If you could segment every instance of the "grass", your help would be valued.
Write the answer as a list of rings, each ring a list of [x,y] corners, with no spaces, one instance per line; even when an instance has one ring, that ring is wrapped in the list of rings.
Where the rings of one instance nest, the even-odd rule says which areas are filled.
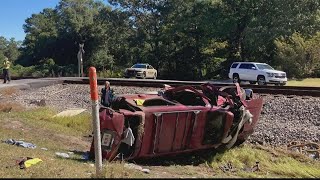
[[[305,78],[307,79],[297,80],[290,80],[287,82],[287,86],[307,86],[316,87],[320,87],[320,78]]]
[[[0,112],[4,112],[19,111],[23,111],[24,109],[24,107],[18,103],[12,102],[1,102],[0,105]]]
[[[145,178],[146,176],[145,174],[139,171],[132,169],[126,168],[124,165],[124,163],[118,162],[105,162],[105,166],[103,174],[103,177],[110,178],[133,178],[131,177],[138,178]]]
[[[27,142],[33,143],[37,145],[37,149],[29,149],[3,143],[0,144],[0,147],[2,151],[2,157],[1,161],[3,165],[0,168],[0,177],[20,178],[55,177],[89,177],[93,172],[94,168],[89,165],[89,163],[80,162],[80,155],[74,155],[74,159],[61,159],[56,157],[55,152],[67,152],[73,149],[77,149],[84,150],[87,145],[78,142],[81,138],[71,138],[76,134],[80,137],[80,134],[84,134],[85,132],[82,127],[78,123],[72,124],[69,128],[67,122],[63,123],[57,119],[51,118],[54,112],[46,108],[35,109],[22,112],[13,111],[10,113],[0,113],[0,123],[2,124],[0,132],[0,137],[2,141],[11,138],[17,140],[22,139]],[[20,170],[18,166],[14,166],[16,161],[19,157],[30,157],[43,159],[43,161],[24,170]],[[42,146],[48,149],[48,151],[41,150]],[[84,118],[89,116],[87,115],[78,115]],[[3,168],[6,166],[13,166],[9,168]],[[70,120],[69,122],[74,122]]]
[[[17,140],[22,139],[27,142],[33,143],[37,145],[37,149],[29,149],[3,143],[0,143],[1,155],[0,177],[5,178],[88,178],[95,177],[95,169],[93,161],[85,161],[81,160],[81,155],[90,149],[91,139],[83,137],[91,132],[91,117],[87,112],[73,117],[58,117],[52,118],[57,112],[45,107],[35,109],[19,111],[14,107],[10,113],[0,112],[0,139],[5,140],[11,138]],[[206,162],[199,165],[182,164],[180,160],[174,162],[168,158],[164,159],[165,161],[172,162],[165,166],[161,164],[157,165],[143,166],[151,170],[151,174],[145,174],[137,170],[125,168],[124,163],[116,162],[109,163],[104,161],[104,170],[103,177],[110,178],[136,178],[191,177],[279,177],[320,177],[320,163],[305,157],[299,154],[289,154],[284,151],[267,148],[260,146],[245,145],[219,154],[206,156]],[[43,161],[26,169],[22,170],[15,164],[16,159],[21,157],[30,157],[43,159]],[[78,151],[69,159],[62,159],[56,156],[54,152],[68,152],[74,150]],[[247,172],[241,169],[248,167],[252,167],[256,161],[260,161],[260,167],[261,171],[255,172]],[[228,163],[229,162],[236,168],[236,172],[228,172],[224,173],[219,167]],[[46,147],[47,151],[40,149]],[[191,156],[185,156],[185,158],[191,158]]]
[[[8,97],[14,95],[19,91],[14,87],[6,87],[8,88],[4,88],[0,89],[0,98],[1,96]]]
[[[57,112],[43,106],[42,108],[20,111],[13,109],[10,113],[4,112],[0,112],[0,137],[1,140],[13,139],[18,140],[22,140],[36,145],[37,149],[30,149],[2,143],[0,143],[0,147],[2,154],[0,170],[0,177],[5,178],[89,178],[95,176],[95,169],[93,166],[94,162],[81,160],[82,153],[90,150],[91,140],[84,140],[83,136],[90,134],[92,130],[91,125],[91,115],[87,113],[83,113],[73,117],[53,117]],[[113,163],[105,163],[104,170],[104,177],[144,177],[143,173],[138,171],[126,168],[123,164],[111,162]],[[22,157],[30,157],[43,159],[43,161],[24,170],[19,169],[19,166],[15,164],[17,160]],[[54,152],[68,152],[73,150],[81,153],[76,153],[69,159],[63,159],[56,156]],[[6,103],[2,106],[7,107],[12,104]],[[47,148],[47,151],[40,148]]]
[[[247,178],[262,178],[269,177],[273,178],[275,177],[279,178],[283,177],[296,178],[313,178],[320,177],[320,162],[315,160],[309,159],[299,154],[284,152],[286,151],[269,148],[262,148],[264,149],[254,148],[249,145],[244,145],[244,146],[232,149],[222,154],[214,156],[210,164],[212,168],[218,170],[220,166],[230,163],[235,168],[236,172],[232,173],[231,172],[227,172],[228,175],[234,175]],[[260,171],[252,172],[247,172],[242,169],[251,168],[259,161]]]
[[[0,103],[0,112],[20,111],[24,110],[24,107],[21,105],[17,103],[8,101],[9,100],[2,100]],[[13,96],[19,91],[16,88],[10,87],[8,88],[4,88],[0,89],[0,100],[3,99],[11,99],[9,98]]]
[[[17,116],[24,119],[31,124],[35,124],[34,123],[38,126],[48,126],[48,128],[56,130],[58,132],[69,132],[69,134],[73,134],[74,136],[74,132],[80,132],[83,134],[88,133],[92,130],[91,115],[88,113],[82,113],[78,115],[71,117],[53,117],[57,112],[45,107],[43,108],[39,108],[37,109],[14,113],[12,116]]]

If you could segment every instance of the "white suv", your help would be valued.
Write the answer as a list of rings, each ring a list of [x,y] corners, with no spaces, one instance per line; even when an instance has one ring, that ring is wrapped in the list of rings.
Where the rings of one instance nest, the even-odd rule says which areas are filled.
[[[232,81],[240,83],[242,81],[249,81],[250,83],[251,84],[255,84],[257,81],[259,85],[273,84],[280,85],[285,85],[287,81],[286,73],[285,72],[276,70],[269,65],[265,63],[247,62],[235,62],[230,66],[229,77],[229,78],[234,80]]]

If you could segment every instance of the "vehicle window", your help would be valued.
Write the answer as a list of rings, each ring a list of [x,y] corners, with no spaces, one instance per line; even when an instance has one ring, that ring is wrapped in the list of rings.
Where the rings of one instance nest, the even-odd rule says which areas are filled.
[[[244,64],[244,63],[240,65],[239,68],[242,69],[249,69],[248,66],[250,64]]]
[[[231,68],[236,68],[238,65],[238,63],[233,63],[235,64],[232,64]]]
[[[252,64],[247,64],[247,69],[256,69],[254,65]]]
[[[264,70],[265,69],[269,69],[273,70],[275,69],[270,66],[271,65],[265,64],[256,64],[258,68],[259,69]]]
[[[140,64],[136,64],[131,67],[133,68],[144,68],[145,70],[146,66],[147,65]]]

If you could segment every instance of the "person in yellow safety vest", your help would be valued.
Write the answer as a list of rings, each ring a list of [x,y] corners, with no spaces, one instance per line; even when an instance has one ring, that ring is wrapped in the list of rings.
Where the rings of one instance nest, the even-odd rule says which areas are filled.
[[[4,82],[3,82],[4,84],[8,81],[9,84],[11,79],[10,77],[10,73],[9,71],[11,63],[10,62],[6,56],[3,63],[3,74]]]

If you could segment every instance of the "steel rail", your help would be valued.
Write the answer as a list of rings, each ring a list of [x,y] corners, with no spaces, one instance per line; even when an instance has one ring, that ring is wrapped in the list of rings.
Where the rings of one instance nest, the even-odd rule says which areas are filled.
[[[133,79],[109,78],[98,78],[98,84],[103,85],[105,81],[110,81],[111,85],[118,86],[129,86],[148,87],[152,87],[163,88],[165,84],[175,87],[175,86],[188,85],[194,86],[209,82],[219,88],[225,86],[229,86],[234,84],[230,83],[213,83],[210,81],[183,81],[167,80]],[[268,94],[281,94],[286,95],[307,96],[320,97],[320,87],[313,87],[291,86],[263,86],[253,85],[241,84],[241,88],[247,88],[252,89],[255,93]],[[89,79],[85,77],[83,78],[65,79],[62,83],[71,84],[89,84]]]
[[[163,88],[165,83],[171,86],[189,85],[193,86],[200,85],[208,82],[214,84],[216,87],[221,88],[219,87],[234,85],[231,83],[215,83],[211,81],[182,81],[172,80],[136,79],[109,78],[98,78],[98,84],[102,86],[107,79],[112,85],[119,86],[129,86],[148,87],[152,87]],[[241,84],[241,87],[246,88],[252,89],[255,93],[268,94],[281,94],[286,95],[307,96],[320,97],[320,87],[313,87],[291,86],[262,86],[246,84]],[[71,77],[49,78],[38,78],[25,77],[21,78],[15,78],[12,80],[27,79],[45,79],[58,80],[58,83],[71,84],[89,84],[89,80],[88,77]],[[33,87],[34,82],[30,83]]]

